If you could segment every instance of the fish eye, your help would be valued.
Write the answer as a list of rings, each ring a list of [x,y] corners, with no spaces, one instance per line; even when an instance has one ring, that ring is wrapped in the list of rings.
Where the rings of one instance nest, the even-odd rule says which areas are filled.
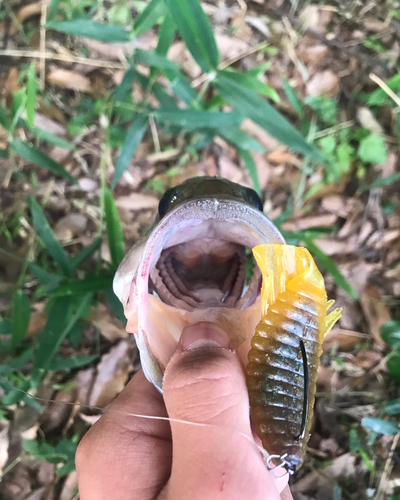
[[[247,187],[245,195],[246,201],[252,205],[254,207],[262,212],[263,212],[263,203],[259,195],[253,190]]]
[[[163,218],[169,210],[171,206],[171,205],[176,199],[176,192],[175,188],[169,188],[164,194],[159,202],[158,211],[160,218]]]

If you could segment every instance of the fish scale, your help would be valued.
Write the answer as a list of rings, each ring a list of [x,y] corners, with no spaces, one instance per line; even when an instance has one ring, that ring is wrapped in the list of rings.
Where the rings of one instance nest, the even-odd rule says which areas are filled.
[[[316,381],[326,323],[327,299],[322,277],[307,250],[295,247],[290,248],[279,245],[259,245],[254,253],[263,275],[263,300],[269,302],[263,304],[264,313],[252,339],[251,348],[248,355],[247,378],[251,415],[256,431],[269,454],[281,457],[286,454],[285,463],[292,472],[301,464],[309,437],[316,387]],[[305,394],[304,361],[300,344],[302,340],[306,354],[309,379],[308,395]],[[299,439],[302,429],[305,396],[308,402],[308,416],[303,437]],[[279,281],[274,279],[273,272],[280,273]],[[276,247],[277,256],[270,248]],[[276,286],[273,290],[267,288]],[[294,258],[296,262],[289,261]]]

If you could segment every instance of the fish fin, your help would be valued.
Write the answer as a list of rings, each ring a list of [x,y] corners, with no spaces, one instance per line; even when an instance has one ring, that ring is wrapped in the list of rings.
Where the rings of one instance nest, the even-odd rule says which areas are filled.
[[[341,316],[342,308],[336,308],[336,309],[332,311],[329,315],[327,315],[325,323],[325,328],[324,337],[329,333],[335,324],[339,319]],[[328,301],[327,305],[329,304],[328,303],[333,301]]]

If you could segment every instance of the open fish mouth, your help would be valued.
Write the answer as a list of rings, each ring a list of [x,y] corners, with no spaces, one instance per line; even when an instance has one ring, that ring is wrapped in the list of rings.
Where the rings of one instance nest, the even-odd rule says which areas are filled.
[[[159,212],[153,227],[129,252],[119,267],[114,282],[114,291],[122,302],[128,322],[127,330],[135,334],[141,357],[142,367],[148,379],[161,390],[164,370],[173,353],[185,326],[202,321],[211,321],[223,328],[230,336],[231,347],[237,350],[244,366],[246,365],[250,342],[261,316],[260,298],[261,274],[256,265],[249,274],[247,254],[254,246],[265,243],[284,244],[284,239],[272,222],[262,212],[261,202],[255,192],[225,180],[205,177],[192,179],[165,194],[160,203]]]

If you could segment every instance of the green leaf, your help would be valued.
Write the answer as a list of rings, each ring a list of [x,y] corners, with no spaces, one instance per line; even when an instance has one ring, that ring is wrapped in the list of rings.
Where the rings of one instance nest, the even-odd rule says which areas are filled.
[[[361,425],[365,428],[373,431],[379,434],[388,435],[396,435],[399,431],[399,427],[396,423],[378,418],[370,417],[364,417],[361,422]]]
[[[47,29],[51,29],[71,35],[87,37],[100,41],[109,42],[126,42],[130,41],[131,37],[130,33],[123,28],[123,27],[99,23],[86,19],[74,19],[76,20],[64,21],[51,21],[46,24]]]
[[[42,283],[45,284],[49,283],[54,279],[55,275],[48,272],[36,264],[32,262],[28,263],[28,268],[33,275]],[[60,276],[57,277],[61,278]]]
[[[174,38],[176,31],[176,26],[174,21],[171,15],[168,12],[163,22],[160,27],[158,37],[158,41],[156,51],[156,53],[162,56],[166,56]]]
[[[266,84],[260,81],[255,77],[250,74],[246,73],[229,70],[224,70],[219,72],[219,74],[248,89],[256,93],[267,97],[277,103],[280,103],[280,98],[277,92],[273,88]]]
[[[63,370],[69,370],[82,367],[87,365],[91,363],[98,358],[98,355],[87,355],[85,356],[72,357],[68,358],[59,356],[55,356],[50,367],[50,370],[58,371]]]
[[[202,8],[199,0],[166,0],[166,4],[170,13],[172,16],[184,42],[203,72],[207,73],[213,70],[216,70],[220,62],[220,57],[213,33],[211,24]]]
[[[400,172],[398,172],[382,178],[377,179],[371,184],[370,188],[377,188],[389,186],[400,180]]]
[[[264,147],[255,139],[242,130],[238,128],[234,127],[226,128],[222,130],[216,130],[215,132],[216,136],[218,134],[224,139],[230,143],[237,148],[246,151],[250,150],[261,153],[264,153],[265,151]]]
[[[381,334],[382,340],[396,350],[400,350],[400,321],[392,320],[385,323],[381,328]]]
[[[370,96],[366,104],[370,106],[377,105],[384,105],[389,98],[386,92],[381,88],[376,89]],[[400,72],[385,82],[390,89],[396,93],[400,90]]]
[[[122,228],[117,208],[111,191],[107,187],[104,194],[105,196],[105,211],[107,231],[109,245],[112,262],[116,269],[125,255],[125,246]]]
[[[298,131],[288,122],[284,116],[274,109],[271,105],[251,91],[233,81],[223,76],[219,75],[213,82],[216,89],[220,94],[229,104],[240,112],[247,116],[263,128],[271,135],[280,141],[293,149],[310,156],[321,159],[321,153],[308,144]]]
[[[71,276],[72,270],[69,259],[65,251],[55,236],[41,208],[34,197],[29,195],[27,198],[28,205],[30,209],[35,227],[37,233],[43,242],[48,252],[53,258],[66,276]]]
[[[214,129],[225,127],[229,127],[234,125],[238,125],[242,122],[243,117],[240,113],[234,112],[225,113],[223,112],[212,112],[200,110],[186,109],[178,109],[173,111],[155,111],[154,115],[155,119],[161,123],[182,127],[187,130]]]
[[[284,79],[283,80],[283,88],[288,99],[291,105],[301,119],[304,117],[304,113],[303,106],[300,100],[292,86],[291,86],[289,82],[286,78]]]
[[[261,190],[259,182],[257,167],[251,154],[249,151],[238,149],[238,151],[243,161],[252,181],[255,191],[259,194],[261,194]]]
[[[14,139],[10,145],[11,149],[24,159],[29,162],[37,165],[44,168],[53,173],[61,176],[76,184],[77,182],[61,165],[57,163],[40,151],[32,146],[24,142],[19,139]]]
[[[140,62],[146,65],[160,69],[169,69],[174,71],[178,70],[178,66],[173,62],[169,60],[165,57],[161,55],[156,52],[139,49],[136,49],[135,54],[135,59]]]
[[[326,255],[310,238],[305,238],[304,241],[308,249],[312,255],[318,259],[318,261],[322,267],[331,274],[338,286],[340,286],[350,297],[354,299],[358,299],[358,294],[343,275],[338,268],[331,258]]]
[[[47,17],[47,21],[49,21],[53,19],[55,17],[59,10],[60,5],[62,0],[51,0],[51,2],[48,11]]]
[[[81,265],[84,262],[90,257],[100,248],[101,244],[101,238],[98,238],[92,242],[89,246],[85,247],[73,257],[70,261],[72,269],[74,269]]]
[[[198,95],[191,85],[187,79],[180,71],[176,71],[166,70],[165,75],[171,83],[171,89],[178,99],[182,100],[186,105],[191,106],[198,96]]]
[[[7,159],[9,156],[9,151],[6,149],[0,149],[0,159]]]
[[[384,139],[380,136],[374,134],[370,134],[360,141],[360,145],[358,151],[358,155],[361,160],[366,163],[370,163],[381,164],[386,160],[387,156],[387,151]]]
[[[160,18],[166,14],[167,10],[164,0],[151,0],[135,21],[133,25],[133,31],[135,36],[139,36],[143,34],[154,26]]]
[[[112,183],[112,188],[114,188],[128,167],[133,156],[146,131],[148,124],[148,117],[143,114],[138,114],[128,131],[123,145],[120,152],[116,165]]]
[[[55,290],[51,294],[52,297],[61,297],[80,294],[90,292],[96,292],[108,289],[112,284],[114,276],[114,272],[113,274],[105,274],[98,276],[88,276],[82,280],[70,280],[61,285]]]
[[[136,74],[136,70],[131,66],[126,72],[120,84],[116,89],[114,96],[115,101],[125,101],[132,91],[132,86],[135,79]]]
[[[33,127],[36,107],[37,89],[38,85],[36,77],[35,66],[34,64],[31,64],[28,71],[27,91],[26,114],[26,120],[29,127],[31,130]]]
[[[14,132],[14,130],[20,117],[26,106],[26,101],[27,97],[26,94],[26,90],[27,89],[23,88],[13,94],[13,99],[11,107],[11,111],[12,121],[9,131],[12,135]]]
[[[8,319],[2,318],[0,316],[0,334],[7,334],[12,333],[12,324]]]
[[[27,332],[30,319],[30,304],[28,296],[21,290],[19,290],[14,294],[13,305],[12,334],[11,346],[16,347],[25,337]]]
[[[384,408],[386,413],[390,415],[399,415],[400,413],[400,398],[389,401],[385,404]]]
[[[43,330],[39,336],[39,343],[34,362],[31,376],[33,385],[37,387],[43,377],[49,369],[59,347],[68,334],[71,329],[81,316],[86,307],[90,304],[92,298],[92,294],[86,294],[82,299],[74,311],[74,304],[71,298],[67,297],[59,297],[54,300],[49,310],[46,324]]]
[[[387,359],[387,367],[388,371],[391,376],[396,382],[400,382],[400,354],[397,352],[393,352]]]
[[[0,125],[7,131],[9,131],[11,127],[11,123],[8,115],[2,106],[0,104]]]
[[[48,143],[61,148],[73,151],[76,150],[76,147],[65,139],[43,129],[35,127],[33,130],[33,132],[38,139],[48,142]],[[75,178],[74,181],[75,183]]]
[[[31,388],[31,380],[24,380],[22,384],[18,387],[13,386],[12,384],[7,381],[0,383],[0,387],[2,387],[6,394],[2,399],[2,404],[5,406],[9,406],[18,403],[22,400],[24,402],[39,412],[43,411],[43,407],[33,398],[26,392]]]

